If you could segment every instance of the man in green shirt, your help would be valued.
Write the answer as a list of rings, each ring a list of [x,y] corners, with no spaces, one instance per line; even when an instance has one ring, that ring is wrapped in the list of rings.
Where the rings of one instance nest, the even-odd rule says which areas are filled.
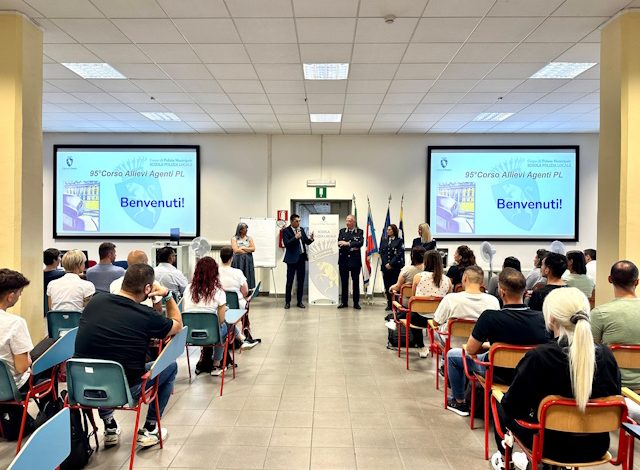
[[[613,344],[623,344],[640,345],[640,298],[636,297],[636,288],[638,284],[638,269],[632,261],[622,260],[617,262],[612,266],[608,280],[613,286],[615,299],[593,309],[591,313],[591,325],[594,341],[608,345]],[[621,369],[622,385],[635,390],[640,389],[640,369]]]

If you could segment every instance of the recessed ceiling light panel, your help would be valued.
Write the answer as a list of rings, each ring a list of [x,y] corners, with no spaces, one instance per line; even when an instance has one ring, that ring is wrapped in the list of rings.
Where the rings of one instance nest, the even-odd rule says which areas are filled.
[[[337,123],[341,122],[342,114],[310,114],[310,121],[318,123]]]
[[[142,112],[140,113],[150,120],[157,121],[182,121],[179,117],[173,113],[167,112]]]
[[[349,64],[347,63],[319,63],[315,64],[303,64],[304,78],[308,80],[344,80],[348,78]]]
[[[503,121],[513,115],[515,113],[480,113],[472,120],[478,122],[493,122],[491,121],[498,122]]]
[[[581,63],[559,62],[551,62],[531,76],[532,79],[572,79],[596,65],[596,63]]]
[[[62,65],[66,67],[83,78],[88,79],[126,79],[126,77],[113,67],[106,63],[62,63]]]

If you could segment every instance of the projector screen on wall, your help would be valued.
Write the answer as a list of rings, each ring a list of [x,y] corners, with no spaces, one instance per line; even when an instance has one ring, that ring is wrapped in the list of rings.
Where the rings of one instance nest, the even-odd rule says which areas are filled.
[[[53,238],[169,238],[171,229],[179,228],[182,238],[199,236],[199,146],[102,146],[54,145],[54,199]]]
[[[579,146],[481,147],[443,147],[429,146],[428,150],[427,203],[427,216],[434,238],[441,240],[557,240],[574,241],[578,239],[578,188]]]

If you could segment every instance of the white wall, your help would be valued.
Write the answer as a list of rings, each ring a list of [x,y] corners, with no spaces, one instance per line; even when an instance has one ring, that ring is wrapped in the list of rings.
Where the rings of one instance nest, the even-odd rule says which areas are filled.
[[[596,248],[596,232],[598,136],[594,134],[487,134],[363,136],[337,135],[313,136],[232,136],[179,134],[44,134],[44,196],[45,200],[43,246],[65,248],[77,247],[89,250],[91,258],[97,259],[98,242],[52,240],[52,156],[54,144],[197,144],[201,146],[201,234],[213,241],[230,240],[240,216],[275,217],[276,209],[290,209],[290,199],[314,199],[315,189],[305,187],[308,178],[328,178],[337,180],[336,188],[327,188],[327,197],[331,199],[350,199],[355,193],[361,226],[366,222],[366,199],[369,195],[379,237],[386,212],[388,195],[392,194],[391,214],[393,223],[398,223],[400,196],[405,195],[404,216],[408,237],[413,239],[418,224],[426,219],[426,150],[428,145],[580,145],[580,239],[578,243],[567,243],[567,247]],[[496,242],[498,266],[505,256],[515,256],[522,260],[523,268],[530,269],[536,249],[548,245],[536,242]],[[140,242],[115,240],[122,258],[132,247],[140,247]],[[283,290],[285,271],[283,264],[276,271],[278,290]],[[438,247],[448,247],[451,254],[457,244],[440,242]],[[478,253],[479,243],[468,243]],[[485,264],[478,255],[478,264]]]

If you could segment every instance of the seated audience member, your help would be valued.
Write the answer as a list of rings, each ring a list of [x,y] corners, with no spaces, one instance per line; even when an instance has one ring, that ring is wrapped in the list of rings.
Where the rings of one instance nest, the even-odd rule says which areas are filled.
[[[123,366],[132,397],[137,400],[141,393],[142,377],[153,363],[146,363],[147,350],[151,339],[161,339],[178,333],[183,327],[180,311],[168,288],[154,281],[154,269],[146,264],[128,265],[119,294],[104,294],[94,297],[86,307],[81,318],[75,345],[75,357],[117,361]],[[149,406],[144,427],[137,431],[137,443],[143,447],[151,447],[159,442],[159,432],[162,432],[162,438],[166,440],[167,432],[166,427],[158,431],[156,406]],[[158,393],[160,418],[172,393],[175,376],[177,372],[177,364],[173,363],[160,373]],[[105,424],[104,441],[106,446],[116,445],[119,441],[120,429],[113,415],[113,410],[99,409],[99,414]],[[149,296],[160,296],[166,300],[167,317],[158,314],[152,309],[140,303]]]
[[[432,235],[429,224],[423,223],[418,226],[418,235],[420,236],[412,240],[412,248],[414,247],[421,246],[425,251],[434,250],[436,249],[436,240],[432,238]]]
[[[567,258],[563,255],[556,253],[549,253],[543,260],[541,267],[541,274],[546,280],[546,284],[533,292],[528,304],[532,310],[542,311],[543,303],[546,296],[553,290],[557,288],[566,287],[566,283],[562,280],[562,276],[567,268]]]
[[[538,249],[534,258],[534,267],[528,275],[526,279],[526,290],[532,290],[535,285],[539,283],[544,283],[545,281],[541,274],[541,265],[542,261],[549,253],[549,251],[545,249]]]
[[[127,265],[129,266],[135,264],[148,264],[148,256],[143,250],[131,250],[127,257]],[[154,297],[152,298],[148,298],[142,301],[141,304],[154,308],[157,312],[162,312],[162,297]],[[109,289],[110,294],[116,294],[120,291],[124,278],[124,274],[123,276],[111,282]]]
[[[525,280],[522,273],[512,268],[504,268],[499,276],[499,291],[504,304],[501,310],[486,310],[480,316],[466,344],[467,355],[478,355],[478,359],[485,361],[488,357],[488,352],[480,354],[482,350],[484,342],[495,343],[504,343],[516,345],[532,345],[545,343],[549,340],[542,313],[527,307],[523,302],[523,296],[525,289]],[[466,380],[464,372],[461,349],[450,349],[447,357],[449,384],[453,393],[448,402],[448,409],[462,416],[468,416],[469,408],[465,400],[465,386]],[[494,372],[494,381],[507,384],[513,380],[513,370],[496,368]],[[469,358],[468,365],[470,370],[484,373],[484,368],[477,366]]]
[[[447,332],[447,322],[452,318],[477,320],[484,310],[498,310],[500,307],[499,303],[494,296],[484,293],[481,290],[484,279],[484,272],[479,266],[474,265],[466,268],[462,277],[462,283],[464,291],[457,293],[452,293],[447,295],[443,298],[434,314],[434,323],[440,326],[440,332]]]
[[[71,250],[66,252],[62,259],[62,264],[66,272],[64,276],[49,283],[46,293],[48,298],[48,302],[49,310],[70,311],[82,311],[89,301],[96,290],[94,284],[80,278],[80,274],[82,274],[86,260],[84,253],[79,250]]]
[[[455,264],[450,267],[446,274],[451,280],[454,287],[462,282],[462,274],[466,267],[476,264],[476,259],[472,250],[466,245],[461,245],[455,250],[454,257]]]
[[[49,283],[50,282],[61,277],[65,274],[64,270],[60,269],[59,268],[61,260],[61,256],[60,251],[54,248],[50,248],[43,251],[43,261],[45,265],[44,271],[44,292],[46,293],[47,288]]]
[[[175,251],[172,247],[166,246],[156,251],[156,257],[157,265],[155,269],[156,277],[159,282],[167,287],[177,296],[178,300],[183,296],[188,283],[186,276],[180,271],[175,266],[177,255]]]
[[[550,395],[558,395],[575,399],[579,410],[585,413],[586,405],[590,398],[599,398],[621,394],[620,375],[615,358],[608,348],[594,344],[589,321],[589,305],[585,296],[576,287],[551,291],[544,302],[544,318],[546,326],[552,333],[554,340],[526,353],[517,366],[514,380],[498,406],[499,419],[503,430],[507,429],[516,436],[530,449],[533,445],[533,432],[517,424],[515,419],[535,424],[539,405],[544,398]],[[577,434],[545,430],[543,456],[552,460],[578,463],[599,460],[608,451],[610,443],[609,433],[583,433]],[[501,436],[495,434],[499,451],[492,458],[493,469],[504,469],[502,454]],[[525,465],[520,465],[516,468],[526,468],[526,455],[514,457],[514,463],[524,458]]]
[[[220,330],[221,344],[226,340],[228,327],[225,321],[225,315],[227,308],[226,294],[222,287],[220,282],[218,265],[212,257],[206,256],[197,261],[192,282],[187,285],[182,306],[184,312],[197,311],[217,313]],[[201,350],[201,356],[195,368],[196,375],[206,371],[215,376],[221,375],[223,370],[221,366],[224,352],[223,347],[203,346]],[[227,367],[232,366],[227,363]]]
[[[411,250],[411,265],[403,267],[399,275],[396,283],[390,287],[389,292],[393,294],[398,293],[404,284],[412,284],[415,276],[419,273],[424,271],[424,256],[426,251],[422,246],[418,245],[413,247]],[[403,297],[402,303],[406,307],[410,297]]]
[[[234,253],[231,246],[223,246],[220,251],[220,257],[223,265],[219,267],[219,277],[221,285],[225,292],[235,292],[238,298],[239,307],[245,310],[250,294],[246,278],[241,270],[231,266]],[[245,331],[240,331],[239,327],[236,328],[237,332],[237,336],[242,342],[241,349],[250,349],[257,345],[261,341],[251,339],[248,330],[248,325],[245,323]]]
[[[124,268],[112,264],[116,258],[116,246],[110,242],[104,242],[100,244],[98,251],[100,260],[98,264],[90,268],[86,272],[86,277],[88,281],[92,282],[98,291],[109,292],[109,288],[112,281],[123,276],[124,276]]]
[[[584,255],[581,251],[575,250],[574,251],[570,251],[566,254],[568,267],[568,272],[565,272],[562,277],[568,287],[575,287],[584,293],[587,298],[591,297],[595,285],[594,281],[589,278],[586,273],[586,263]]]
[[[614,300],[594,308],[591,313],[591,329],[595,342],[607,345],[618,344],[640,345],[640,300],[636,295],[636,290],[638,283],[638,269],[635,264],[627,260],[622,260],[617,262],[612,266],[608,280],[613,286],[614,294]],[[640,369],[621,369],[622,385],[634,390],[640,390]],[[629,409],[634,415],[634,419],[640,415],[640,406],[630,403]]]
[[[512,256],[508,256],[510,257],[505,258],[502,267],[503,269],[509,267],[521,272],[521,264],[519,260]],[[498,280],[499,276],[494,275],[489,282],[487,290],[487,293],[492,295],[499,299],[498,284]]]
[[[586,263],[586,274],[595,284],[596,280],[596,249],[585,249],[584,252]]]

